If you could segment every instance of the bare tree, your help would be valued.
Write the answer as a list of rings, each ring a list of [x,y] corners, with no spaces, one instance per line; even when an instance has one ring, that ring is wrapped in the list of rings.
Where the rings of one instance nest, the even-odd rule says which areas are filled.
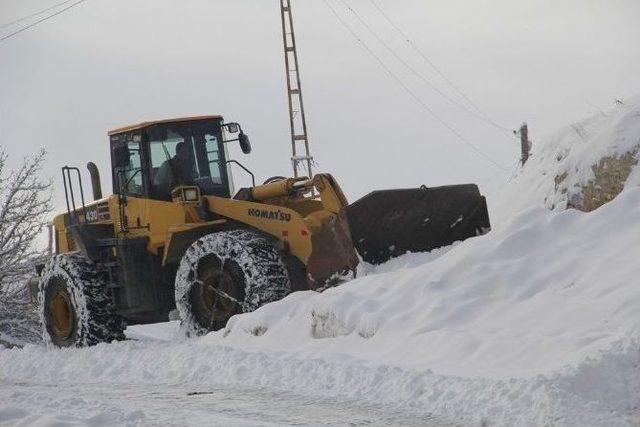
[[[0,291],[5,283],[13,283],[24,278],[31,273],[35,261],[42,256],[43,252],[36,247],[35,240],[42,232],[47,223],[51,210],[52,184],[50,180],[43,177],[42,166],[47,152],[41,149],[36,155],[24,158],[20,166],[11,172],[6,172],[7,160],[7,154],[0,146]]]

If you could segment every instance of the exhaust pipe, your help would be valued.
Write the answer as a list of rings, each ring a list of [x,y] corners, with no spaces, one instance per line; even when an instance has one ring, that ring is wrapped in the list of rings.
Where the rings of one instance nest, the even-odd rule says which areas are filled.
[[[94,200],[102,199],[102,192],[99,171],[95,163],[91,162],[87,163],[87,168],[90,174]]]

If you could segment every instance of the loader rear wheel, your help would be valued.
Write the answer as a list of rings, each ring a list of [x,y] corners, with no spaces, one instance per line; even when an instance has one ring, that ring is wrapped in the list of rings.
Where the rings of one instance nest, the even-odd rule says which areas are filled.
[[[80,347],[94,345],[98,343],[124,339],[125,322],[116,313],[103,275],[90,260],[76,253],[55,255],[43,269],[39,286],[38,299],[45,343],[58,347]]]
[[[77,316],[70,300],[70,296],[66,288],[63,283],[57,281],[53,285],[56,289],[54,290],[50,305],[48,310],[51,317],[51,327],[53,335],[58,339],[63,340],[68,340],[73,331]]]
[[[175,288],[177,308],[179,312],[183,331],[189,336],[196,336],[224,328],[227,322],[233,315],[254,310],[267,303],[281,299],[290,292],[290,283],[287,271],[276,248],[268,240],[256,233],[244,230],[233,230],[206,235],[192,244],[185,254],[177,271]]]

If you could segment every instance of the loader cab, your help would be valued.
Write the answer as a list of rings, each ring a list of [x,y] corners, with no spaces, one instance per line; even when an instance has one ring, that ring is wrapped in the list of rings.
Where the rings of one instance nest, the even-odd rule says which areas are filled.
[[[182,185],[197,185],[201,190],[202,194],[229,197],[233,192],[231,176],[227,161],[228,157],[223,132],[224,124],[222,116],[205,116],[207,117],[178,119],[144,123],[110,132],[110,139],[112,158],[113,185],[114,191],[119,193],[124,190],[128,196],[170,201],[172,188]]]

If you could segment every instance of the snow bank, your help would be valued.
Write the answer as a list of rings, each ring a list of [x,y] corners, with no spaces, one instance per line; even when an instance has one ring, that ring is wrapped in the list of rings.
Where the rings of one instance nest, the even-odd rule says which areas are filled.
[[[640,96],[629,100],[614,110],[591,117],[581,122],[575,123],[533,144],[532,156],[516,178],[497,193],[489,196],[489,207],[493,224],[498,226],[523,210],[536,206],[558,211],[574,206],[587,211],[592,210],[616,196],[625,184],[631,186],[640,184],[640,173],[637,168],[638,150],[640,146]]]
[[[640,333],[640,289],[637,283],[640,272],[637,249],[640,245],[640,189],[632,189],[601,209],[587,214],[572,210],[553,215],[542,209],[532,209],[520,215],[501,230],[462,243],[436,259],[430,254],[409,256],[413,260],[421,258],[427,262],[402,268],[396,259],[396,270],[367,276],[321,294],[300,293],[250,314],[232,318],[221,342],[245,348],[285,351],[300,358],[349,356],[383,364],[390,364],[415,369],[430,369],[441,374],[471,377],[478,376],[502,379],[514,376],[529,377],[562,369],[566,365],[575,366],[586,358],[609,348],[621,339]],[[255,330],[266,331],[261,337],[253,336]]]
[[[301,292],[249,314],[234,317],[226,330],[195,340],[179,340],[173,344],[148,340],[142,326],[127,332],[139,340],[78,350],[45,350],[31,345],[22,350],[0,350],[0,383],[73,381],[77,383],[180,384],[206,385],[237,384],[286,390],[314,396],[335,396],[403,407],[442,416],[458,422],[496,425],[636,425],[640,420],[640,317],[640,287],[636,286],[640,271],[637,255],[640,239],[640,189],[634,187],[597,211],[586,213],[573,210],[554,214],[542,208],[525,211],[501,229],[432,254],[411,254],[374,269],[368,275],[323,293]],[[163,335],[156,325],[148,335],[157,338]]]

